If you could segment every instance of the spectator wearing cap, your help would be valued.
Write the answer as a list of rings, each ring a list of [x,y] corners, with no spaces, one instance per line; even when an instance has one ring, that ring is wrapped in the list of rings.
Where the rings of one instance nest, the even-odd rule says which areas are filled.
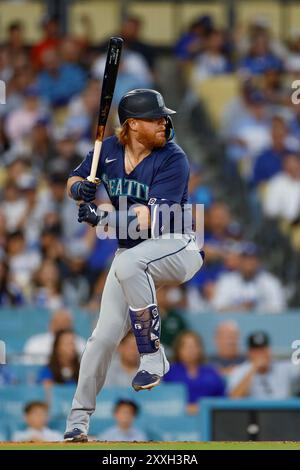
[[[219,371],[223,376],[227,376],[239,365],[245,361],[245,357],[240,350],[240,331],[237,323],[233,321],[224,321],[217,326],[214,337],[216,354],[210,358],[212,363]]]
[[[262,269],[258,248],[253,242],[246,242],[241,245],[240,261],[236,272],[223,273],[216,284],[215,293],[213,301],[213,305],[216,310],[220,312],[232,311],[243,312],[272,313],[281,313],[286,307],[286,302],[283,288],[278,279],[268,272]]]
[[[248,360],[243,364],[235,368],[229,377],[228,386],[228,393],[233,398],[242,398],[246,397],[260,399],[288,399],[292,394],[293,386],[299,375],[299,368],[291,362],[283,361],[276,361],[273,359],[269,336],[264,331],[256,331],[248,337],[247,343],[248,347]]]
[[[300,153],[295,151],[290,150],[285,153],[283,160],[283,170],[271,178],[267,184],[263,200],[263,211],[265,215],[271,218],[281,219],[290,223],[291,223],[299,219],[300,215]]]
[[[213,21],[211,17],[207,15],[202,15],[191,23],[188,29],[179,39],[175,45],[174,50],[176,58],[182,61],[190,61],[199,53],[204,49],[205,42],[207,37],[213,29],[214,27]]]
[[[142,431],[134,426],[134,421],[137,416],[139,411],[138,407],[136,403],[130,400],[120,399],[116,404],[114,408],[114,417],[116,424],[112,427],[108,429],[98,436],[99,441],[148,441],[146,434]]]

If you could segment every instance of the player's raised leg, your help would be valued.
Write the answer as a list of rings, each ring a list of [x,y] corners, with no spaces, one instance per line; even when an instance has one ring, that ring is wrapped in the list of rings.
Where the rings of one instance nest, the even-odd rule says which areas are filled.
[[[191,278],[200,268],[203,261],[192,235],[185,235],[180,239],[165,239],[147,240],[139,245],[122,253],[115,264],[116,275],[121,285],[128,304],[131,321],[141,359],[139,370],[132,383],[134,390],[149,389],[159,384],[161,378],[169,369],[169,365],[160,342],[160,316],[157,304],[155,287],[167,283],[180,284]]]

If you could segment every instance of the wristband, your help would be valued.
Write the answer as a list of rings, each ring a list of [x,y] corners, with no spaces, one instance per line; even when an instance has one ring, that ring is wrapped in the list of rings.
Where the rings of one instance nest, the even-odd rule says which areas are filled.
[[[79,201],[77,200],[81,200],[80,191],[81,181],[77,181],[71,186],[70,191],[71,194],[73,199]]]

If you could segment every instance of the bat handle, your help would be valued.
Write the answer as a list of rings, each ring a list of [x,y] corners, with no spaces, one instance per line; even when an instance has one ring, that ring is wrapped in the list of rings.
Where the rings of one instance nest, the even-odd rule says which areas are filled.
[[[102,141],[100,140],[96,140],[95,142],[91,168],[90,175],[87,177],[88,181],[95,182],[96,176],[99,160],[102,145]]]

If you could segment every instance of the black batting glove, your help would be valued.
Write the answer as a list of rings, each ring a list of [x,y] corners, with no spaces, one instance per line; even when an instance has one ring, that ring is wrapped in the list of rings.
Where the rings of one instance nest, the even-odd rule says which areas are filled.
[[[78,222],[83,223],[81,222],[85,222],[94,227],[94,226],[98,225],[99,221],[100,221],[100,217],[97,213],[97,206],[93,203],[81,203],[79,207],[78,218]]]
[[[71,187],[70,191],[73,198],[73,199],[77,200],[81,200],[85,202],[90,202],[94,200],[96,196],[97,186],[97,182],[93,182],[86,180],[82,180],[74,183]]]

